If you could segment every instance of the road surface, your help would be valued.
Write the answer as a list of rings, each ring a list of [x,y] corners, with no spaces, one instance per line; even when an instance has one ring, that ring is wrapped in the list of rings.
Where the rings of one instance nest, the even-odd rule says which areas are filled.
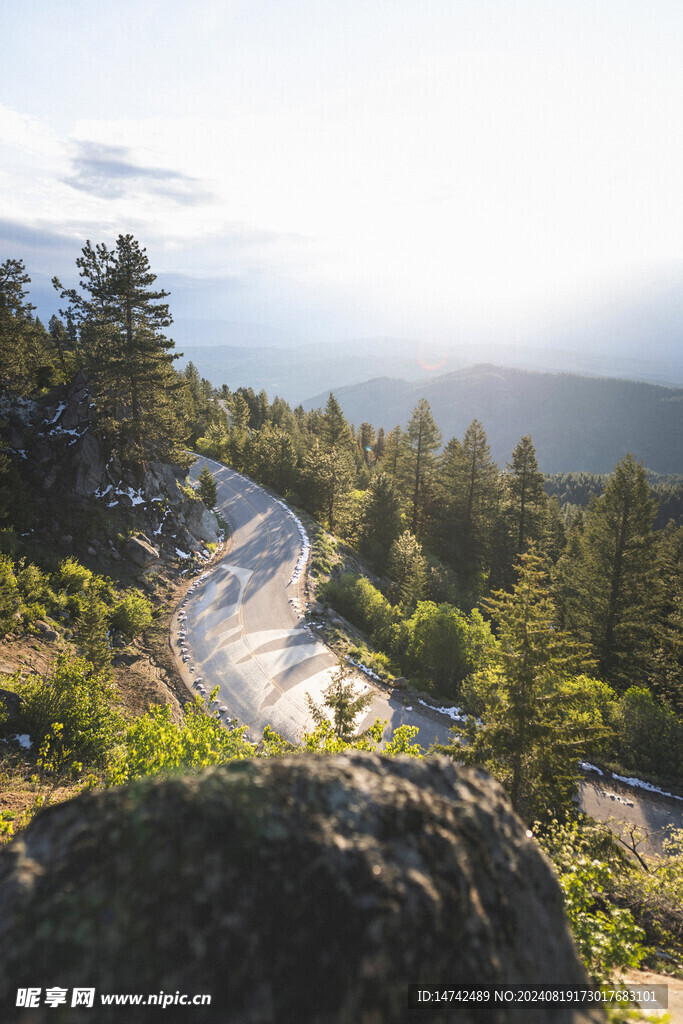
[[[249,739],[259,740],[266,724],[290,741],[297,741],[304,731],[315,727],[306,703],[307,692],[319,703],[339,662],[305,621],[302,581],[292,578],[302,550],[302,538],[296,521],[288,510],[258,486],[236,472],[210,460],[199,458],[191,470],[193,480],[207,463],[217,483],[217,507],[230,526],[230,538],[226,554],[195,586],[172,620],[172,645],[179,658],[186,647],[186,661],[180,660],[181,673],[190,687],[199,676],[208,692],[219,686],[219,705],[226,705],[228,714],[247,726]],[[379,718],[388,722],[385,734],[403,724],[419,726],[418,740],[426,749],[435,741],[448,742],[450,719],[432,713],[406,709],[400,701],[372,686],[373,702],[360,724],[361,729]],[[368,687],[368,681],[358,673],[359,686]]]

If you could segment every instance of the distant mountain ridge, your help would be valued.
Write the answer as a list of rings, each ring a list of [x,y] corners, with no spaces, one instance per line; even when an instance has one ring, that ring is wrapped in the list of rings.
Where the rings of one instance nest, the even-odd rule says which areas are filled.
[[[397,425],[405,427],[416,403],[422,397],[427,399],[445,442],[454,437],[462,438],[471,420],[479,418],[486,430],[494,459],[503,467],[522,434],[532,434],[540,469],[546,473],[577,471],[608,473],[629,450],[650,469],[662,473],[683,473],[683,389],[610,378],[588,377],[567,373],[541,373],[482,364],[418,382],[382,376],[354,386],[333,389],[345,416],[357,426],[365,420],[387,431]],[[321,392],[303,403],[305,410],[324,406],[329,392]]]
[[[582,352],[565,349],[545,349],[531,345],[517,346],[432,343],[403,338],[370,337],[341,342],[283,343],[258,325],[235,325],[234,331],[222,332],[220,322],[207,322],[208,328],[197,321],[195,329],[175,339],[184,354],[179,363],[180,368],[192,360],[201,375],[217,387],[227,384],[232,390],[243,385],[266,391],[271,402],[276,394],[295,406],[312,395],[366,382],[377,377],[398,377],[407,381],[430,379],[482,363],[547,373],[564,372],[640,380],[667,386],[683,386],[683,362],[674,360],[665,361],[612,355],[599,347]],[[235,343],[218,343],[220,337],[233,338]]]

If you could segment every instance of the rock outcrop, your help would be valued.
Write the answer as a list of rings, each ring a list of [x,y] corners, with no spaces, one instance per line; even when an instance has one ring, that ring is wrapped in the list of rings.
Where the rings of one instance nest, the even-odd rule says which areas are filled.
[[[68,492],[70,499],[95,499],[107,508],[134,509],[140,528],[154,538],[153,545],[161,558],[176,558],[176,547],[185,552],[197,552],[210,543],[216,543],[222,535],[216,517],[198,500],[193,500],[180,488],[178,478],[186,473],[178,468],[152,461],[135,467],[126,467],[107,449],[97,431],[97,412],[91,397],[87,375],[80,369],[69,383],[60,385],[38,400],[29,402],[20,398],[1,410],[8,423],[9,455],[21,463],[23,473],[30,466],[36,477],[40,488],[50,496],[59,490]],[[145,559],[136,546],[126,553],[133,564],[144,571],[158,559]]]
[[[560,892],[551,869],[512,811],[500,787],[479,771],[458,769],[447,759],[424,762],[356,753],[325,758],[313,756],[239,762],[198,775],[145,781],[124,788],[88,794],[40,813],[25,833],[0,852],[0,954],[7,1022],[28,1020],[25,1010],[13,1008],[17,987],[34,985],[91,986],[101,993],[211,994],[211,1006],[180,1009],[170,1019],[227,1024],[386,1024],[416,1020],[426,1024],[602,1021],[602,1013],[593,1008],[523,1006],[520,1010],[448,1006],[445,1010],[407,1012],[408,983],[444,986],[516,984],[581,986],[587,984],[563,915]],[[97,1006],[96,1021],[159,1021],[159,1007],[137,1007],[134,1016],[118,1007]],[[88,1013],[67,1007],[33,1009],[31,1023],[80,1021]]]

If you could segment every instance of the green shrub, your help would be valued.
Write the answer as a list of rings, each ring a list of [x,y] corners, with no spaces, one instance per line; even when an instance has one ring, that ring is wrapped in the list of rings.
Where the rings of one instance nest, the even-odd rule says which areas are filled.
[[[70,660],[63,654],[48,675],[32,675],[22,686],[15,677],[12,688],[23,697],[21,716],[22,731],[28,733],[36,749],[40,749],[43,763],[59,774],[69,771],[78,771],[81,764],[103,765],[107,754],[124,722],[114,707],[115,691],[108,675],[94,672],[91,664],[82,659]]]
[[[111,621],[112,626],[120,632],[131,639],[140,633],[152,623],[153,619],[152,605],[138,590],[132,590],[115,607]]]
[[[415,673],[432,681],[438,690],[450,696],[459,696],[461,684],[465,677],[487,666],[494,643],[490,628],[476,609],[468,616],[450,604],[436,604],[432,602],[419,602],[414,613],[406,623],[405,650]]]
[[[555,821],[549,828],[539,830],[539,842],[552,859],[558,872],[565,908],[578,950],[590,974],[599,981],[610,979],[623,968],[637,967],[649,951],[642,944],[645,937],[644,931],[635,924],[632,913],[615,905],[609,897],[613,888],[613,872],[620,869],[616,857],[610,853],[603,834],[574,822],[562,825]]]
[[[666,703],[658,703],[646,687],[630,687],[613,707],[610,723],[615,731],[615,753],[620,764],[630,771],[672,779],[683,780],[683,723]]]
[[[7,555],[0,555],[0,632],[4,634],[13,628],[16,624],[15,614],[19,610],[21,603],[17,580],[12,559]]]
[[[366,632],[378,646],[385,647],[390,644],[392,632],[392,626],[396,618],[397,614],[383,594],[366,578],[347,573],[337,579],[329,581],[321,591],[322,599],[328,602],[342,615],[359,628]]]
[[[73,557],[67,557],[60,565],[57,575],[58,583],[69,594],[76,594],[82,592],[92,581],[93,577],[93,573],[80,563]]]

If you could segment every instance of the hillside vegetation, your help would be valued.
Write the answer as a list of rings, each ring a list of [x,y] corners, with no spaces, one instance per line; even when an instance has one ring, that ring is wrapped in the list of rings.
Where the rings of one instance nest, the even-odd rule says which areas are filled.
[[[120,696],[125,652],[152,650],[188,555],[174,546],[175,520],[193,535],[181,500],[197,505],[193,492],[163,502],[145,492],[146,480],[166,478],[169,461],[181,477],[191,461],[188,447],[243,471],[310,514],[356,557],[352,569],[317,543],[311,567],[318,580],[318,596],[362,630],[389,679],[402,673],[413,688],[461,707],[447,755],[485,766],[504,786],[515,810],[550,851],[560,872],[567,910],[587,964],[596,977],[646,957],[645,941],[679,952],[683,944],[679,892],[683,870],[682,838],[673,836],[665,867],[639,872],[619,855],[607,832],[577,819],[574,804],[581,758],[645,774],[652,780],[683,788],[683,528],[672,521],[655,528],[658,507],[638,452],[622,454],[585,508],[549,495],[531,435],[516,436],[500,465],[494,458],[483,422],[474,417],[459,434],[444,435],[422,394],[396,427],[397,407],[385,432],[371,399],[354,428],[333,394],[309,412],[249,387],[215,389],[191,364],[177,372],[165,291],[157,290],[146,256],[132,236],[120,236],[114,248],[87,243],[78,262],[80,291],[55,284],[66,306],[46,330],[32,314],[23,264],[8,260],[0,270],[0,337],[3,447],[0,464],[0,631],[7,646],[34,645],[41,662],[4,675],[3,784],[32,786],[37,799],[24,815],[0,812],[5,834],[19,830],[40,804],[83,786],[105,787],[162,772],[193,771],[234,760],[294,753],[378,748],[381,722],[357,737],[348,728],[349,691],[343,666],[312,731],[293,747],[268,729],[255,749],[241,727],[226,729],[199,697],[180,710],[169,701],[147,709],[126,707]],[[61,426],[62,403],[47,416],[56,391],[87,379],[82,426]],[[73,451],[91,451],[98,471],[78,477],[85,493],[70,492]],[[423,757],[409,728],[394,734],[385,752]],[[50,531],[50,513],[59,501],[59,531],[73,523],[68,539]],[[529,414],[550,415],[521,383]],[[122,552],[136,551],[136,570],[117,572]],[[216,499],[209,473],[202,474],[202,494],[209,505]],[[139,536],[142,516],[158,545]],[[105,489],[103,472],[120,476]]]

